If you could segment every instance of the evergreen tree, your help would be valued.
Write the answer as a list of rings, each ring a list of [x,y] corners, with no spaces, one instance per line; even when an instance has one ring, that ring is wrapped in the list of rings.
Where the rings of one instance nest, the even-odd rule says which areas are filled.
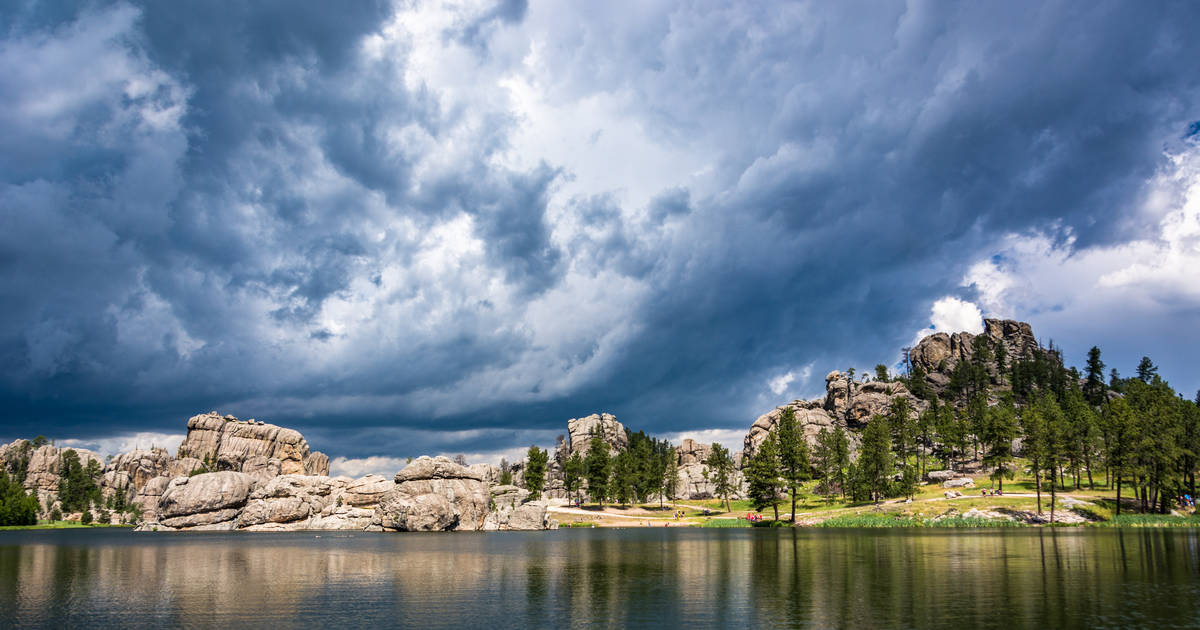
[[[760,446],[757,452],[750,459],[749,465],[746,469],[746,477],[748,484],[748,495],[754,509],[759,512],[768,507],[773,508],[775,520],[779,521],[778,508],[783,490],[782,472],[780,462],[778,441],[775,433],[769,433],[766,439]]]
[[[1106,405],[1102,420],[1107,435],[1105,456],[1112,473],[1116,490],[1115,515],[1120,515],[1121,507],[1121,494],[1124,479],[1131,460],[1129,450],[1132,441],[1135,424],[1133,413],[1124,397],[1119,397],[1109,401]]]
[[[0,526],[20,526],[36,524],[39,505],[36,497],[26,492],[22,486],[14,480],[4,471],[0,471]]]
[[[60,467],[59,496],[64,510],[71,512],[84,510],[88,504],[101,501],[101,496],[96,481],[102,472],[96,460],[90,460],[87,466],[82,465],[77,452],[72,449],[67,449],[61,454]]]
[[[1015,409],[1011,396],[1007,396],[998,404],[990,408],[987,413],[986,429],[983,438],[985,453],[983,460],[984,465],[993,468],[991,478],[998,483],[999,492],[1003,492],[1003,479],[1014,479],[1014,471],[1012,465],[1014,459],[1013,442],[1019,432]]]
[[[629,505],[636,499],[636,461],[632,451],[626,450],[617,453],[612,459],[612,471],[608,493],[609,499],[615,503]]]
[[[1051,394],[1047,393],[1042,395],[1038,402],[1039,411],[1042,418],[1044,432],[1041,445],[1042,465],[1042,472],[1047,475],[1051,494],[1050,513],[1050,520],[1054,523],[1057,491],[1056,475],[1061,479],[1061,469],[1065,461],[1068,441],[1068,428],[1065,415]]]
[[[660,482],[660,508],[664,498],[674,502],[677,496],[679,477],[679,473],[677,455],[675,449],[667,442],[668,452],[663,454],[664,458],[664,463],[661,469],[662,475]]]
[[[545,486],[545,474],[548,462],[548,452],[536,446],[530,446],[527,455],[527,461],[524,473],[524,481],[532,499],[539,498]]]
[[[776,430],[779,449],[779,456],[782,476],[791,499],[791,520],[795,522],[795,515],[797,499],[801,489],[801,485],[810,475],[810,469],[808,447],[802,428],[796,420],[794,408],[789,406],[782,408]]]
[[[1096,345],[1089,350],[1086,366],[1086,380],[1083,392],[1088,403],[1097,408],[1104,403],[1107,388],[1104,381],[1104,371],[1105,365],[1101,359],[1101,351]]]
[[[887,366],[883,364],[877,364],[875,367],[875,380],[882,382],[889,382],[890,378]]]
[[[610,473],[609,445],[598,435],[593,435],[585,461],[585,465],[588,487],[588,493],[591,499],[603,506],[606,499]]]
[[[734,463],[729,450],[717,443],[713,443],[711,452],[705,461],[706,467],[704,474],[706,479],[714,485],[715,494],[724,499],[726,506],[726,512],[731,511],[730,497],[734,489],[733,485]]]
[[[876,416],[867,425],[863,432],[858,463],[858,468],[865,484],[870,490],[870,498],[877,504],[884,495],[888,480],[892,473],[892,455],[887,420],[880,416]]]
[[[499,466],[500,472],[498,483],[500,485],[513,485],[513,477],[512,470],[508,462],[505,458],[501,458]]]
[[[578,452],[570,454],[563,466],[564,482],[564,488],[568,494],[573,496],[581,490],[586,472],[586,468],[584,460]]]
[[[1041,501],[1041,487],[1042,474],[1046,465],[1047,442],[1049,438],[1045,421],[1039,405],[1027,405],[1021,412],[1020,421],[1023,440],[1022,448],[1023,454],[1028,462],[1029,472],[1034,476],[1037,499],[1037,509],[1039,516],[1042,512]]]
[[[1137,378],[1146,384],[1149,384],[1157,374],[1157,368],[1148,356],[1143,356],[1140,361],[1137,367]]]
[[[917,473],[911,460],[915,454],[917,429],[916,423],[911,412],[911,405],[906,397],[901,396],[893,399],[887,418],[893,449],[896,457],[896,461],[902,473],[901,486],[902,493],[911,498],[915,493],[917,478]]]

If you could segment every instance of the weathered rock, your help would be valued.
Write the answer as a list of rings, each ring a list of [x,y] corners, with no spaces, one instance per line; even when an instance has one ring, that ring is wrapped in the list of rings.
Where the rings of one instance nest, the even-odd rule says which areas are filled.
[[[172,479],[160,499],[157,512],[159,526],[174,529],[188,529],[201,527],[217,529],[233,529],[237,524],[237,518],[247,502],[254,480],[252,476],[244,473],[229,471],[222,471]]]
[[[972,478],[966,477],[962,477],[960,478],[950,479],[943,482],[942,485],[943,488],[963,488],[974,487],[974,482]]]
[[[590,442],[593,435],[598,434],[613,450],[622,451],[628,448],[628,438],[624,427],[612,414],[604,413],[590,415],[585,417],[568,420],[568,445],[571,454],[578,453],[584,457],[590,447]]]
[[[170,478],[181,477],[188,477],[194,472],[205,471],[205,465],[201,460],[191,457],[185,457],[174,459],[169,462],[166,476]],[[206,471],[210,473],[216,471]]]
[[[783,410],[790,407],[794,412],[797,423],[802,429],[806,438],[811,444],[815,444],[816,437],[822,428],[833,428],[833,419],[822,406],[821,401],[813,401],[795,400],[758,417],[752,425],[744,440],[743,453],[748,457],[752,457],[769,434],[775,430]]]
[[[948,490],[943,493],[946,499],[951,499],[963,496],[962,493],[954,490]]]
[[[834,371],[827,376],[824,409],[832,417],[845,421],[849,428],[863,428],[874,416],[888,414],[895,400],[903,397],[908,400],[911,413],[916,414],[927,408],[927,404],[911,394],[903,383],[875,381],[864,383],[850,380],[840,372]]]
[[[304,463],[305,474],[320,476],[326,476],[329,474],[330,464],[328,456],[322,452],[316,451],[312,451],[304,459]]]
[[[294,430],[251,420],[242,421],[232,416],[222,416],[214,412],[193,416],[188,422],[188,434],[178,450],[179,458],[192,457],[205,461],[216,461],[218,469],[242,471],[247,460],[258,457],[278,460],[281,474],[310,474],[314,472],[328,473],[328,459],[323,456],[311,457],[308,444],[300,433]],[[256,471],[263,472],[263,465],[256,459]],[[309,471],[308,465],[325,469]]]
[[[955,471],[949,470],[939,470],[935,471],[930,471],[925,474],[926,478],[931,482],[939,483],[959,477],[961,475]]]
[[[419,457],[395,475],[396,487],[384,493],[371,524],[385,530],[406,531],[482,530],[487,514],[491,495],[486,484],[479,475],[445,457]]]
[[[716,486],[704,475],[708,467],[702,463],[682,465],[678,469],[678,480],[676,488],[676,494],[679,499],[692,500],[716,498]],[[734,491],[730,498],[737,498],[745,495],[746,485],[742,472],[735,468],[732,480]]]
[[[58,499],[59,482],[62,471],[61,457],[68,451],[74,451],[78,457],[81,466],[87,468],[91,462],[95,462],[97,468],[102,471],[104,467],[104,460],[98,454],[86,449],[74,448],[59,448],[52,445],[44,445],[30,451],[26,471],[26,477],[23,485],[25,489],[31,491],[36,495],[44,513],[46,507],[54,504]]]
[[[373,506],[377,505],[385,492],[394,488],[396,484],[393,480],[381,475],[372,474],[349,482],[340,496],[344,505],[351,506]]]
[[[703,444],[697,442],[689,438],[683,439],[680,446],[676,448],[677,464],[681,466],[703,463],[711,453],[712,449],[711,445]]]
[[[950,382],[949,374],[959,362],[971,360],[974,355],[973,344],[977,335],[965,332],[952,333],[935,333],[922,338],[910,354],[912,365],[921,367],[927,374],[927,382],[940,394]],[[1010,320],[984,319],[984,335],[988,337],[993,354],[999,346],[1004,346],[1006,357],[1006,367],[1012,365],[1013,360],[1031,357],[1040,347],[1028,323]],[[993,360],[989,367],[994,377],[999,371]]]
[[[540,501],[529,502],[529,491],[510,485],[504,485],[491,488],[491,502],[490,511],[485,519],[483,527],[484,531],[509,530],[540,530],[549,528],[549,520],[545,503]]]
[[[157,477],[148,480],[144,486],[138,490],[133,500],[141,509],[143,522],[156,522],[158,517],[158,504],[170,483],[171,478],[165,477]]]
[[[162,448],[154,448],[146,450],[136,450],[114,456],[108,463],[105,469],[106,474],[112,472],[123,472],[127,474],[130,482],[135,489],[140,489],[151,479],[166,475],[170,466],[171,458],[167,450]]]

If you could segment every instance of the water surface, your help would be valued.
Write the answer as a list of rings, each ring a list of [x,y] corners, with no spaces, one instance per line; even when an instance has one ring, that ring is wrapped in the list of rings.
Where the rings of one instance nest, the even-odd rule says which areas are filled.
[[[802,627],[1053,628],[1200,627],[1200,532],[1189,530],[1035,530],[961,531],[628,529],[436,534],[342,533],[134,533],[127,530],[79,530],[0,532],[0,627],[368,627]]]

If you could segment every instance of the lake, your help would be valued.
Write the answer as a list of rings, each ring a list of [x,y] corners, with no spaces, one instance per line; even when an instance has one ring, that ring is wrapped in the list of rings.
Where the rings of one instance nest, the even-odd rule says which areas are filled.
[[[0,532],[0,627],[413,627],[417,628],[664,627],[806,627],[1053,628],[1200,627],[1200,532],[1193,530],[1030,529],[992,531],[709,529],[666,528],[434,534],[334,532],[156,534],[104,529]]]

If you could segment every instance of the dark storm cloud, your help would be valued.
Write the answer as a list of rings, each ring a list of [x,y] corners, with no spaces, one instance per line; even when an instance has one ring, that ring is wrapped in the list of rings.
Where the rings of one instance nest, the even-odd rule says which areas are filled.
[[[794,393],[819,392],[825,370],[889,361],[927,317],[930,301],[956,291],[966,268],[999,233],[1069,227],[1079,247],[1122,241],[1146,232],[1133,210],[1168,141],[1189,134],[1198,112],[1198,10],[1189,4],[1055,3],[1013,5],[640,5],[616,10],[601,4],[533,6],[507,1],[457,16],[440,38],[465,45],[477,65],[480,97],[413,78],[417,43],[387,32],[395,7],[384,3],[210,3],[9,6],[0,55],[0,314],[0,402],[9,410],[0,437],[37,434],[89,437],[134,430],[179,431],[186,416],[211,408],[295,426],[332,455],[415,455],[422,449],[477,451],[513,448],[532,431],[560,431],[565,419],[603,410],[650,432],[746,427],[756,413],[779,402],[764,389],[768,378],[812,364],[812,377]],[[510,48],[523,36],[538,45],[538,88],[555,103],[624,95],[620,121],[564,121],[607,130],[588,146],[601,146],[623,126],[636,127],[666,150],[704,156],[711,167],[685,184],[638,172],[658,190],[639,208],[615,190],[559,193],[579,176],[537,154],[521,169],[504,157],[525,121],[489,84],[521,70],[526,50]],[[627,156],[617,152],[594,168],[618,168]]]

